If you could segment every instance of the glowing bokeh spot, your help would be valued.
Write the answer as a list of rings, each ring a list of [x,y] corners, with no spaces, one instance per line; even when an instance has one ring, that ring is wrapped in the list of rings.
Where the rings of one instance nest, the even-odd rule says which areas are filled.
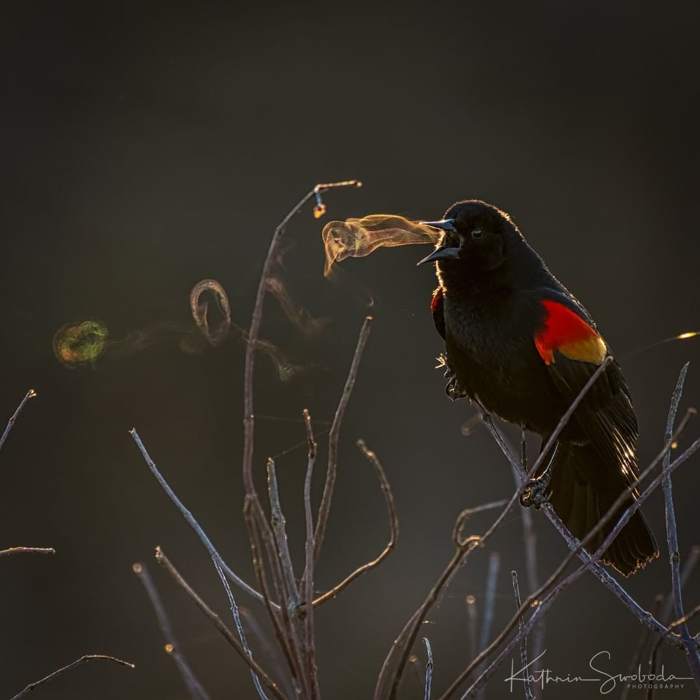
[[[94,363],[103,353],[109,332],[105,325],[97,321],[89,320],[82,322],[64,325],[55,334],[53,340],[53,349],[58,360],[63,364],[70,367],[74,367],[85,364]]]

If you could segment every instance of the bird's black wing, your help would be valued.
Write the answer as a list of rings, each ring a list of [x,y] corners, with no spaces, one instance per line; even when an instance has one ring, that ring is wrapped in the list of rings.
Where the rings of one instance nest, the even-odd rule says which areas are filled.
[[[638,477],[637,452],[638,426],[629,391],[619,365],[612,359],[582,400],[554,453],[550,486],[552,505],[576,537],[583,538]],[[544,321],[535,338],[535,345],[563,405],[571,404],[608,355],[608,348],[587,315],[582,314],[575,302],[563,303],[560,297],[549,295],[542,298]],[[626,575],[632,574],[658,555],[658,547],[639,510],[629,520],[602,556],[602,560]],[[591,553],[598,548],[615,523],[637,494],[636,489],[587,547]]]

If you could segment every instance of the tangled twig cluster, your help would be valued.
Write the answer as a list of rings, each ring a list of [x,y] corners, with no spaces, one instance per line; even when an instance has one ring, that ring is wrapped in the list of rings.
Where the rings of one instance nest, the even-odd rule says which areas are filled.
[[[290,220],[312,199],[318,216],[326,211],[321,195],[332,188],[360,186],[356,180],[317,185],[298,202],[275,229],[263,266],[246,341],[243,406],[244,445],[242,459],[242,477],[245,493],[243,512],[256,582],[247,582],[225,561],[198,521],[176,494],[151,457],[136,429],[129,432],[153,476],[206,548],[226,594],[231,614],[232,626],[220,618],[187,581],[159,546],[155,559],[214,626],[248,668],[258,698],[300,698],[320,700],[314,610],[338,596],[359,577],[378,566],[396,547],[399,530],[397,512],[390,484],[378,456],[360,439],[357,447],[376,471],[388,515],[389,535],[383,550],[322,594],[315,590],[315,567],[321,556],[336,483],[341,430],[372,324],[372,317],[365,317],[329,432],[324,486],[318,508],[312,503],[312,486],[318,451],[310,413],[303,411],[307,450],[303,497],[305,523],[303,567],[296,571],[290,548],[274,459],[267,459],[267,498],[263,500],[256,487],[253,450],[255,433],[254,389],[255,361],[264,307],[283,235]],[[688,625],[700,612],[700,605],[686,612],[683,601],[683,586],[700,556],[700,549],[694,547],[681,570],[671,475],[700,448],[699,438],[672,460],[671,451],[695,410],[689,409],[676,427],[676,420],[688,366],[683,367],[670,403],[663,447],[637,480],[623,493],[581,542],[573,537],[547,502],[541,507],[571,551],[549,577],[540,584],[531,511],[521,508],[528,594],[523,601],[518,573],[510,571],[516,612],[501,630],[492,635],[495,589],[501,561],[498,552],[491,552],[480,635],[473,600],[467,597],[472,657],[467,666],[441,691],[440,700],[483,696],[484,686],[507,657],[516,652],[524,666],[542,656],[545,616],[553,601],[586,572],[592,572],[647,629],[631,664],[641,664],[647,652],[650,670],[656,669],[663,644],[672,644],[684,651],[693,677],[700,691],[700,660],[698,635],[692,636]],[[392,645],[379,672],[374,693],[374,700],[397,699],[407,667],[418,667],[414,649],[424,621],[473,551],[484,548],[519,502],[529,480],[540,470],[541,464],[585,395],[605,370],[610,357],[596,371],[563,416],[531,467],[526,462],[526,435],[522,435],[519,457],[495,421],[482,408],[481,421],[503,452],[513,472],[516,488],[509,498],[466,509],[459,514],[453,530],[454,553]],[[630,517],[659,485],[664,494],[671,587],[669,598],[658,597],[655,612],[645,610],[599,562],[600,558]],[[193,700],[209,700],[209,696],[184,656],[151,575],[143,562],[132,565],[152,604],[163,637],[165,651],[171,656]],[[238,606],[234,587],[262,605],[270,621],[279,664],[267,669],[256,655],[251,640],[263,641],[255,614]],[[130,663],[105,655],[86,655],[25,688],[13,700],[20,698],[41,684],[89,660],[106,660],[125,665]],[[435,682],[433,649],[427,637],[422,638],[427,662],[421,676],[425,700],[431,699]],[[501,511],[481,534],[464,534],[470,517],[492,510]],[[593,554],[586,549],[615,518],[614,526]],[[28,392],[0,438],[1,447],[19,413],[34,392]],[[0,556],[27,551],[53,554],[53,549],[18,547],[0,551]],[[537,698],[542,690],[530,681],[523,683],[526,700]],[[638,497],[627,502],[632,490],[639,491]],[[620,517],[618,508],[628,506]]]

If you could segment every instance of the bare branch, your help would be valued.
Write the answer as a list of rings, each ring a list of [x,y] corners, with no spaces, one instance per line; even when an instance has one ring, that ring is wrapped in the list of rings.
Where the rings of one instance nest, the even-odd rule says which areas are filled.
[[[532,593],[539,588],[539,579],[537,561],[537,541],[531,508],[521,508],[520,510],[523,527],[523,535],[525,555],[527,587],[528,593]],[[542,617],[533,634],[533,644],[534,670],[539,669],[539,661],[544,650],[545,626],[545,618]],[[517,487],[528,470],[527,461],[527,439],[526,430],[522,427],[521,432],[520,467],[520,471],[512,464],[512,471]],[[531,686],[530,690],[534,693]],[[537,690],[539,695],[539,686]]]
[[[529,667],[528,659],[527,636],[523,630],[522,616],[518,621],[519,631],[521,635],[520,644],[520,657],[521,667],[525,669]],[[514,593],[516,604],[516,609],[520,608],[522,604],[517,571],[512,569],[511,574]],[[529,674],[527,674],[524,685],[524,689],[526,700],[534,700],[534,694]]]
[[[630,663],[628,675],[632,675],[640,665],[645,651],[652,637],[653,633],[651,629],[647,627],[643,632],[634,655]],[[655,616],[658,617],[663,603],[664,596],[660,593],[655,597],[654,612]],[[628,696],[632,689],[632,684],[628,683],[623,687],[620,700],[627,700]]]
[[[223,559],[204,530],[193,515],[182,502],[160,472],[145,447],[136,429],[132,428],[129,433],[141,453],[143,458],[152,474],[168,497],[177,508],[186,521],[194,531],[207,550],[210,556],[217,561],[230,581],[255,598],[262,601],[262,594],[256,590],[232,571]]]
[[[338,447],[341,426],[357,377],[360,362],[371,328],[372,316],[367,316],[362,324],[355,351],[341,396],[334,417],[329,436],[328,451],[328,461],[325,482],[315,530],[315,557],[318,561],[322,547],[328,520],[337,473]]]
[[[700,545],[693,545],[684,561],[681,573],[681,585],[684,589],[687,582],[690,578],[700,560]],[[666,624],[671,618],[674,599],[672,591],[665,598],[663,607],[658,618]]]
[[[500,499],[500,500],[483,504],[461,510],[457,520],[460,526],[458,536],[460,539],[462,536],[461,531],[468,520],[475,515],[490,510],[502,508],[509,503],[508,499]]]
[[[164,648],[167,654],[171,656],[193,700],[209,700],[209,696],[195,675],[185,657],[180,651],[173,629],[154,582],[146,566],[139,562],[132,564],[132,570],[143,586],[152,606],[165,643]]]
[[[462,563],[467,555],[481,543],[481,539],[477,535],[462,540],[457,538],[457,523],[455,527],[454,538],[457,545],[456,551],[419,608],[409,619],[393,644],[383,663],[375,689],[374,698],[380,700],[392,658],[398,649],[403,648],[392,682],[389,696],[392,700],[396,698],[404,669],[410,655],[410,651],[415,641],[419,628],[423,621],[427,612],[439,598],[443,590]]]
[[[185,507],[158,469],[145,447],[136,429],[132,427],[130,434],[141,453],[149,469],[165,493],[178,509],[204,545],[208,552],[225,591],[236,629],[245,652],[252,658],[252,652],[247,642],[244,630],[236,602],[227,580],[228,576],[232,577],[235,583],[248,592],[257,597],[261,595],[235,574],[225,562],[205,532],[191,512]],[[257,692],[262,698],[266,697],[259,680],[253,672],[252,680]]]
[[[490,553],[484,600],[484,611],[482,621],[482,626],[479,644],[479,649],[484,649],[488,644],[491,634],[493,622],[495,603],[497,581],[500,567],[500,557],[499,553],[494,551]],[[483,698],[483,692],[478,697]]]
[[[424,700],[431,700],[432,680],[434,664],[432,650],[430,642],[427,637],[422,637],[426,652],[426,666],[425,675],[424,696]]]
[[[572,575],[576,577],[588,569],[592,562],[596,562],[634,512],[661,481],[663,473],[655,478],[650,485],[624,512],[615,526],[605,539],[606,546],[595,553],[599,556],[589,555],[583,549],[614,516],[619,508],[624,505],[634,491],[664,457],[684,428],[690,417],[695,413],[695,409],[690,409],[673,435],[656,457],[635,482],[622,492],[611,507],[585,537],[572,548],[568,555],[545,583],[537,591],[532,593],[489,647],[483,650],[477,656],[450,686],[440,700],[449,697],[469,675],[475,669],[495,650],[503,643],[513,627],[529,607],[555,586],[558,578],[575,555],[582,553],[585,564]],[[490,418],[486,417],[484,422],[491,431],[507,459],[513,464],[517,464],[507,443]],[[674,469],[691,456],[700,446],[700,439],[678,457],[669,469]],[[478,689],[495,667],[492,663],[470,688],[466,695]],[[651,613],[644,612],[638,618],[647,623]],[[557,586],[557,593],[571,580],[571,576]],[[546,445],[539,457],[541,457],[550,449]],[[667,629],[657,622],[664,632]],[[572,535],[568,532],[568,537],[575,541]]]
[[[294,610],[299,607],[299,594],[290,553],[286,528],[286,519],[282,511],[274,459],[268,458],[267,466],[271,524],[274,535],[283,576],[282,582],[285,588],[285,597]]]
[[[385,472],[381,463],[374,452],[368,449],[362,439],[357,441],[357,446],[367,459],[371,462],[375,469],[380,482],[380,486],[385,499],[389,519],[390,531],[389,540],[380,554],[375,558],[358,567],[344,579],[330,590],[317,598],[313,602],[314,606],[322,604],[334,598],[351,583],[361,575],[380,564],[394,549],[398,540],[399,530],[399,523],[392,491]]]
[[[476,599],[474,595],[468,594],[465,599],[467,614],[469,645],[469,657],[472,658],[478,653],[477,640],[477,610]]]
[[[582,561],[590,563],[590,571],[645,625],[660,634],[665,633],[666,627],[648,611],[644,610],[627,592],[612,575],[608,573],[602,565],[590,561],[590,557],[587,552],[579,548],[579,542],[569,531],[550,503],[543,503],[542,510],[546,516],[562,537],[571,551],[576,550],[576,554]],[[519,467],[504,437],[491,420],[484,419],[484,423],[501,448],[504,455],[514,466]],[[543,624],[543,618],[540,618],[540,624]]]
[[[500,648],[515,625],[531,606],[536,606],[535,612],[523,627],[523,633],[528,633],[533,621],[543,613],[557,595],[588,570],[590,563],[598,561],[624,526],[647,498],[661,483],[663,473],[654,478],[645,489],[626,509],[602,543],[592,555],[588,555],[585,563],[558,583],[559,577],[575,554],[582,550],[615,515],[619,508],[628,500],[629,496],[650,473],[655,468],[694,412],[689,411],[671,440],[635,481],[624,491],[582,541],[568,555],[544,584],[526,600],[517,612],[488,648],[482,651],[457,678],[443,695],[441,700],[448,698],[467,677],[493,652]],[[465,698],[480,688],[520,637],[520,631],[508,642],[498,656],[469,688],[461,698]],[[700,448],[700,438],[670,465],[670,472],[674,471]]]
[[[250,327],[247,334],[244,375],[244,420],[243,479],[245,491],[247,495],[257,498],[253,475],[254,423],[254,371],[255,355],[263,313],[264,300],[267,289],[267,284],[281,239],[288,223],[311,198],[316,198],[316,207],[322,207],[321,193],[331,189],[346,187],[361,187],[361,182],[353,180],[339,182],[318,184],[301,198],[297,203],[283,218],[274,231],[262,269],[253,310]]]
[[[298,645],[292,635],[289,612],[284,605],[278,606],[273,602],[269,583],[263,560],[263,544],[260,529],[268,524],[262,513],[259,501],[255,495],[247,495],[244,502],[244,518],[248,531],[252,562],[263,595],[263,599],[280,648],[284,653],[292,678],[296,694],[308,691],[303,663]],[[278,562],[273,551],[274,560],[271,564],[271,570],[273,574],[273,582],[277,595],[280,595],[278,572],[275,567]]]
[[[689,612],[669,625],[667,633],[668,634],[679,627],[686,626],[688,622],[700,614],[700,604],[696,606]],[[665,639],[665,635],[659,635],[651,650],[649,658],[649,667],[651,673],[655,673],[657,668],[657,661],[660,650],[660,646]]]
[[[670,472],[671,455],[670,450],[664,455],[662,487],[664,495],[666,528],[674,607],[676,617],[682,619],[685,615],[683,603],[680,570],[680,558],[677,527]],[[674,430],[674,425],[679,404],[682,396],[689,363],[686,363],[681,370],[672,398],[667,420],[665,436],[667,442],[671,440]],[[700,691],[700,656],[696,645],[691,637],[687,624],[683,623],[679,627],[680,635],[684,642],[690,668],[694,677],[696,685]]]
[[[155,553],[156,561],[166,569],[176,582],[187,594],[233,648],[240,657],[256,675],[271,694],[280,700],[284,700],[284,696],[276,684],[245,649],[222,620],[203,600],[183,577],[167,557],[160,547],[157,547]]]
[[[38,395],[34,389],[29,389],[20,402],[16,409],[9,419],[3,432],[0,438],[0,450],[2,449],[8,436],[25,405],[30,399],[34,398]]]
[[[40,686],[54,679],[60,675],[90,661],[104,661],[109,662],[132,669],[135,668],[134,664],[112,656],[100,654],[91,654],[82,656],[76,660],[54,671],[41,679],[28,684],[24,689],[11,698],[11,700],[20,700]]]
[[[56,550],[52,547],[38,547],[18,546],[8,548],[6,549],[0,550],[0,557],[9,556],[16,554],[28,553],[37,554],[48,554],[52,555],[56,553]]]
[[[311,501],[311,492],[313,472],[317,453],[317,445],[314,435],[309,410],[305,409],[303,413],[308,446],[307,465],[304,484],[305,540],[305,567],[302,579],[304,608],[304,633],[305,655],[308,675],[312,681],[312,691],[317,697],[320,693],[318,687],[315,644],[313,598],[315,537],[314,533],[313,512]]]
[[[484,601],[484,612],[482,620],[482,627],[480,637],[480,648],[486,647],[490,638],[493,621],[497,582],[500,566],[500,556],[498,552],[491,552],[489,558],[489,562]]]

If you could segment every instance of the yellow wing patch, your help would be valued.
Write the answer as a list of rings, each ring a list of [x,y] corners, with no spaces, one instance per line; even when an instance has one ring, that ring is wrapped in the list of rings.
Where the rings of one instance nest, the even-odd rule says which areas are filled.
[[[586,362],[596,364],[602,363],[607,354],[607,348],[605,343],[601,337],[597,334],[591,337],[562,344],[556,349],[568,359]]]

